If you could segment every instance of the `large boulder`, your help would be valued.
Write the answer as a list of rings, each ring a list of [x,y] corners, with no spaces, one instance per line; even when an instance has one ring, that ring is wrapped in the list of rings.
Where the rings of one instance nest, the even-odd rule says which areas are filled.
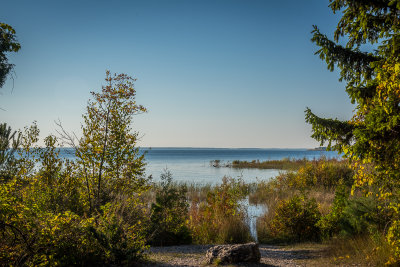
[[[211,264],[215,262],[219,264],[224,264],[245,262],[249,262],[258,263],[261,257],[259,249],[258,244],[254,243],[241,244],[229,245],[219,245],[212,247],[207,251],[206,256],[206,260],[207,260],[206,264]]]

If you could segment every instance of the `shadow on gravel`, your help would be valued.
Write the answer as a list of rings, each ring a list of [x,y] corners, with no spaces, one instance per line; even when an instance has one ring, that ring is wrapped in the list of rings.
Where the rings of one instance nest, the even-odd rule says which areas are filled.
[[[144,267],[152,266],[165,267],[171,267],[206,266],[204,263],[206,250],[214,245],[184,245],[182,246],[158,247],[152,247],[150,250],[150,257],[148,261],[138,265]],[[268,245],[260,245],[259,247],[261,255],[261,263],[252,263],[232,264],[227,266],[265,267],[288,266],[295,266],[295,260],[302,260],[313,259],[321,257],[322,250],[318,249],[297,249],[285,248]]]
[[[260,251],[262,258],[268,258],[280,260],[292,260],[311,259],[321,257],[320,252],[321,254],[322,250],[318,250],[296,249],[283,249],[278,247],[261,245],[260,247]]]
[[[154,262],[148,262],[146,263],[138,266],[143,267],[147,267],[151,266],[158,267],[179,267],[204,266],[216,266],[214,265],[208,265],[202,264],[198,265],[178,264],[177,263],[173,264],[164,263]],[[248,264],[242,263],[244,264],[229,264],[224,266],[226,266],[233,267],[231,266],[244,267],[275,267],[280,265],[273,265],[261,263],[253,263],[255,264],[247,263]],[[220,265],[223,266],[225,265]]]

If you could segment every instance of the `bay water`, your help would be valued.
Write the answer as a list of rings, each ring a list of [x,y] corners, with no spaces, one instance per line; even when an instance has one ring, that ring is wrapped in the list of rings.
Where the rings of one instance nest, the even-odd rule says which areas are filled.
[[[265,169],[238,169],[223,167],[213,167],[211,162],[215,160],[221,160],[220,166],[236,160],[244,160],[248,161],[257,160],[263,161],[270,160],[295,159],[301,159],[305,158],[310,160],[317,159],[324,157],[328,159],[341,157],[338,153],[333,151],[301,149],[268,149],[246,148],[162,148],[158,147],[152,148],[146,148],[144,147],[139,150],[141,154],[145,153],[146,167],[146,176],[152,175],[154,182],[160,181],[160,176],[163,172],[168,171],[172,174],[174,181],[190,184],[204,185],[209,184],[213,185],[221,183],[223,177],[228,176],[234,178],[240,178],[249,183],[268,180],[278,175],[281,170]],[[242,201],[247,210],[249,228],[253,237],[257,242],[256,223],[257,218],[267,211],[267,207],[260,205],[250,205],[247,198]],[[74,159],[74,150],[70,148],[62,148],[60,151],[60,156],[65,158]]]
[[[292,159],[318,159],[322,157],[331,158],[339,158],[338,153],[333,151],[324,151],[304,149],[269,149],[247,148],[165,148],[157,147],[153,148],[143,147],[138,151],[145,154],[146,166],[146,176],[152,175],[154,181],[159,181],[161,173],[167,170],[172,174],[174,181],[181,182],[199,184],[219,184],[224,176],[228,176],[234,178],[240,178],[249,183],[261,180],[267,180],[279,174],[279,170],[265,169],[238,169],[222,167],[217,168],[212,166],[211,161],[220,160],[222,165],[237,160],[244,160],[248,161],[257,160],[263,161],[270,160],[280,160],[285,158]],[[75,159],[74,149],[70,148],[61,148],[60,152],[60,156],[66,158]]]

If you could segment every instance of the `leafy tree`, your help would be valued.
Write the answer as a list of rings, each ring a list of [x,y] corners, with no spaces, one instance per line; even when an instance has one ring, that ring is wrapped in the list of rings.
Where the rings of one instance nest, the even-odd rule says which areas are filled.
[[[342,152],[351,160],[353,166],[356,170],[355,181],[355,187],[361,187],[370,195],[377,196],[392,215],[392,220],[399,220],[400,178],[400,64],[399,60],[400,52],[400,1],[396,0],[363,1],[359,0],[330,0],[330,7],[334,13],[341,11],[342,15],[335,32],[333,41],[323,34],[314,26],[312,41],[321,48],[315,53],[327,63],[329,70],[333,71],[336,66],[340,69],[340,80],[346,82],[346,90],[352,102],[356,107],[353,117],[347,121],[317,117],[308,107],[306,113],[306,121],[312,125],[313,137],[323,143],[328,142],[329,148]],[[372,46],[374,50],[364,52],[366,43]],[[346,45],[344,46],[338,44],[341,37],[345,37]],[[400,246],[397,255],[400,260]]]
[[[93,99],[89,101],[87,112],[84,116],[85,122],[82,128],[84,133],[76,148],[78,160],[71,161],[59,157],[58,141],[56,137],[50,136],[44,139],[45,147],[38,147],[39,131],[35,123],[30,127],[26,127],[19,139],[19,158],[16,162],[16,169],[11,177],[0,184],[0,266],[71,266],[134,265],[147,247],[146,226],[143,222],[149,220],[145,216],[147,206],[139,195],[148,188],[147,179],[142,178],[143,174],[144,160],[136,147],[137,133],[131,131],[132,115],[146,111],[142,106],[136,105],[133,79],[123,74],[111,76],[107,71],[107,84],[100,93],[92,93]],[[11,130],[4,125],[6,139],[10,140]],[[62,131],[65,137],[73,141],[66,132]]]
[[[102,87],[101,93],[91,92],[93,99],[89,100],[86,112],[83,116],[84,122],[82,126],[83,136],[80,140],[79,144],[76,148],[76,156],[79,158],[78,163],[81,167],[82,175],[86,181],[88,203],[91,209],[97,209],[118,194],[127,193],[140,192],[147,184],[143,176],[145,163],[144,162],[144,155],[140,155],[136,144],[138,137],[138,133],[132,131],[131,127],[133,116],[147,111],[144,107],[136,103],[135,98],[136,92],[133,85],[134,79],[124,74],[116,74],[112,75],[107,70],[106,77],[106,81],[107,85]]]
[[[15,65],[8,63],[7,52],[18,52],[21,48],[20,44],[16,41],[16,33],[14,29],[9,25],[4,23],[0,23],[0,88],[3,86],[6,80],[7,76]]]

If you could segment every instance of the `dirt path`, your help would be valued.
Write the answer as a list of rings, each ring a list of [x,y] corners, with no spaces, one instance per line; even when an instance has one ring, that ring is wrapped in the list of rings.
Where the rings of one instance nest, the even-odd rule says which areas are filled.
[[[322,257],[325,247],[321,245],[311,244],[307,245],[303,245],[294,247],[283,247],[264,245],[260,245],[261,260],[259,264],[249,264],[229,265],[232,266],[315,266],[328,265]],[[189,245],[185,246],[157,247],[151,248],[149,255],[149,262],[141,266],[204,266],[205,256],[207,249],[211,247],[211,245]]]

